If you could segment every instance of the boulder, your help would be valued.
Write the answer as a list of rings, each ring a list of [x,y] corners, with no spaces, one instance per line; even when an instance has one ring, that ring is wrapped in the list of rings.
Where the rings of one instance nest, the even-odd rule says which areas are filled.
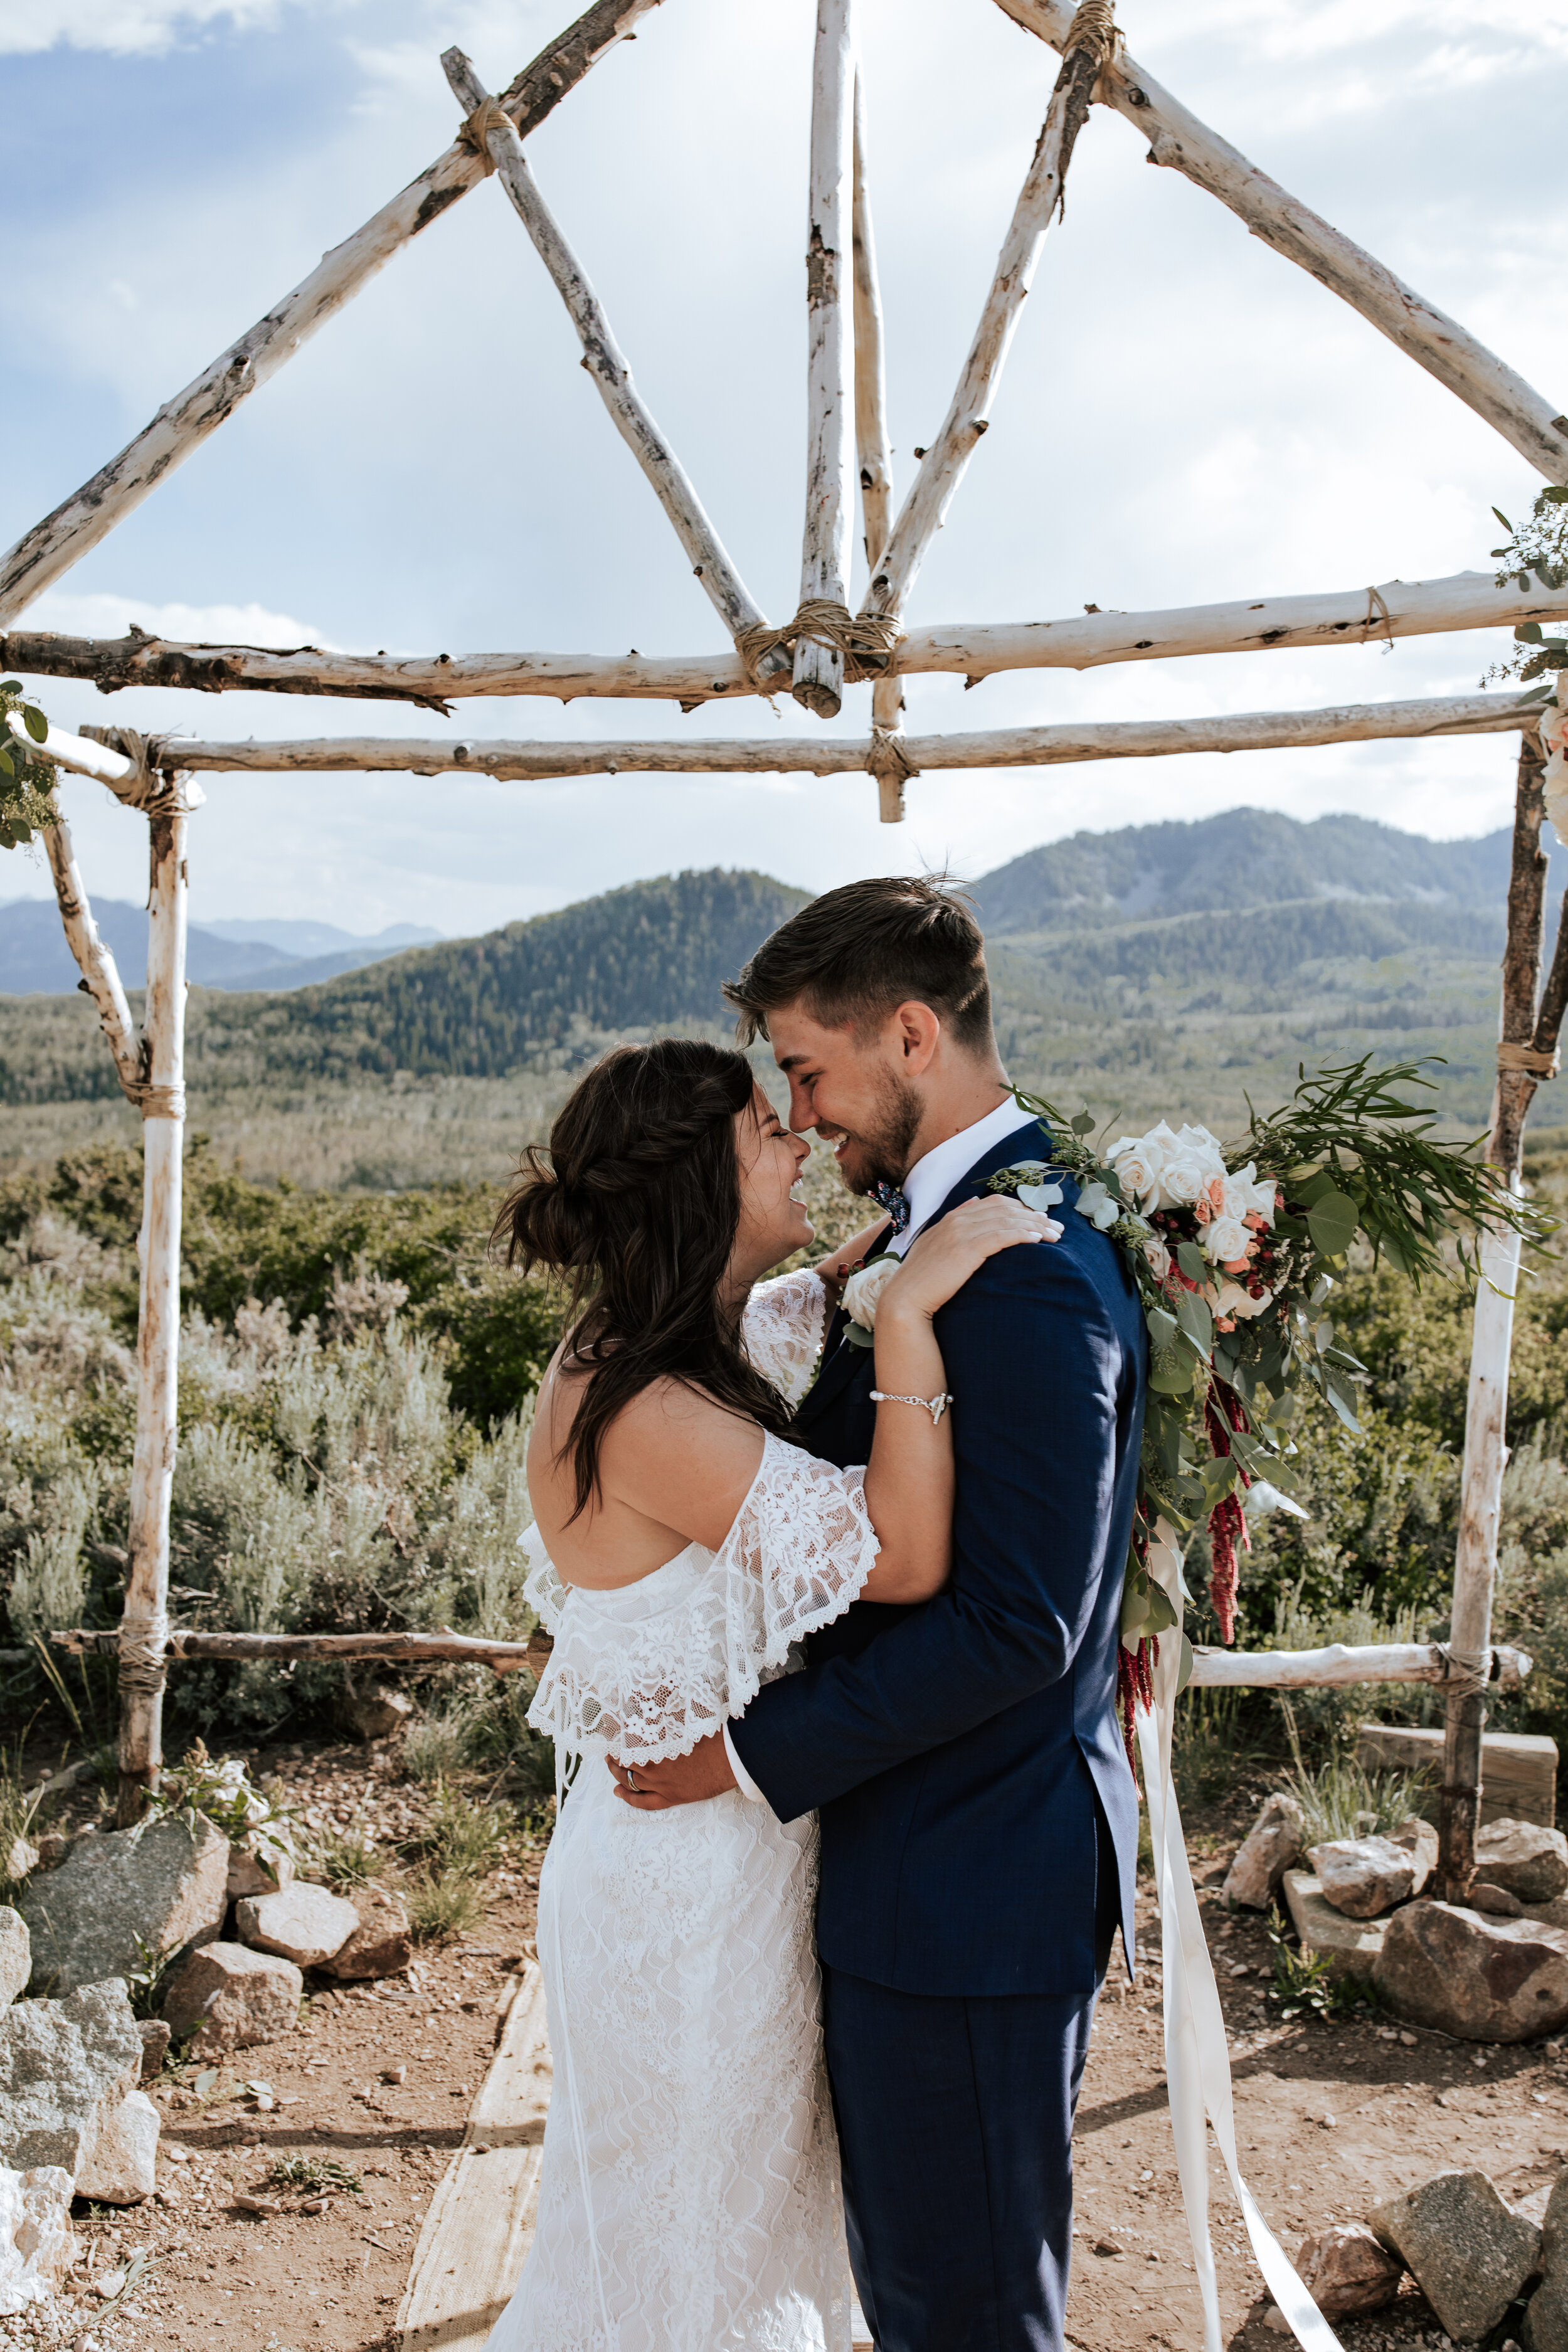
[[[1305,1822],[1299,1801],[1282,1792],[1274,1792],[1265,1801],[1257,1820],[1237,1853],[1221,1890],[1226,1901],[1255,1909],[1267,1909],[1275,1897],[1286,1871],[1295,1863],[1300,1852]]]
[[[1405,2265],[1401,2258],[1386,2250],[1371,2229],[1360,2222],[1333,2224],[1304,2242],[1296,2257],[1296,2269],[1326,2319],[1332,2321],[1373,2312],[1385,2306],[1397,2294]]]
[[[1435,1826],[1416,1814],[1405,1817],[1389,1834],[1393,1843],[1405,1849],[1412,1855],[1414,1877],[1411,1894],[1418,1897],[1426,1889],[1436,1866],[1439,1849],[1438,1832]]]
[[[1307,1854],[1326,1902],[1346,1916],[1361,1919],[1373,1918],[1410,1898],[1414,1885],[1415,1857],[1412,1851],[1382,1835],[1327,1842],[1313,1846]]]
[[[1515,1818],[1495,1822],[1479,1832],[1476,1842],[1477,1877],[1514,1895],[1522,1903],[1547,1903],[1568,1891],[1568,1838],[1560,1831]]]
[[[297,1866],[291,1851],[278,1836],[251,1832],[241,1841],[230,1844],[226,1885],[229,1899],[253,1897],[279,1892],[293,1883]]]
[[[1353,1921],[1326,1903],[1316,1876],[1302,1869],[1287,1871],[1282,1885],[1287,1908],[1304,1950],[1329,1958],[1336,1975],[1369,1981],[1374,1977],[1386,1927],[1384,1920]]]
[[[5,1854],[0,1874],[14,1885],[19,1885],[37,1867],[40,1856],[38,1847],[25,1836],[13,1837]]]
[[[1469,1909],[1424,1899],[1397,1911],[1387,1923],[1373,1978],[1387,2004],[1403,2018],[1465,2040],[1499,2042],[1521,2042],[1559,2030],[1568,2020],[1568,1930],[1529,1920],[1497,1919]]]
[[[163,1957],[218,1934],[226,1906],[227,1837],[205,1815],[152,1815],[131,1829],[77,1840],[59,1867],[28,1885],[19,1904],[31,1935],[35,1987],[58,1995],[142,1968],[147,1952]]]
[[[172,2039],[172,2030],[164,2019],[137,2020],[137,2028],[142,2042],[141,2081],[144,2084],[155,2080],[160,2073]]]
[[[361,1693],[350,1692],[342,1706],[345,1719],[359,1739],[367,1743],[391,1737],[403,1727],[414,1713],[413,1702],[400,1689],[376,1683]]]
[[[1460,2343],[1474,2343],[1495,2328],[1541,2260],[1542,2232],[1509,2208],[1488,2176],[1479,2170],[1443,2171],[1414,2189],[1375,2207],[1369,2217],[1373,2231],[1410,2270],[1447,2333]]]
[[[1548,2192],[1542,2224],[1541,2266],[1544,2276],[1526,2312],[1521,2335],[1526,2352],[1568,2352],[1568,2172],[1561,2173]]]
[[[140,2089],[129,2092],[107,2121],[76,2180],[76,2194],[97,2201],[121,2205],[137,2203],[153,2194],[156,2187],[156,2159],[161,2120],[152,2101]]]
[[[0,2012],[0,2164],[21,2171],[57,2165],[74,2178],[83,2169],[103,2129],[138,2080],[142,2048],[122,1980],[114,1979],[78,1990],[62,2000],[23,2000]]]
[[[287,1959],[235,1944],[215,1941],[194,1951],[167,1984],[163,2001],[163,2012],[176,2038],[189,2037],[190,2054],[206,2058],[268,2041],[288,2031],[296,2022],[302,1989],[301,1970]]]
[[[412,1931],[406,1913],[396,1899],[369,1892],[354,1896],[353,1905],[359,1926],[337,1953],[323,1964],[326,1974],[341,1979],[358,1979],[384,1977],[400,1972],[408,1967],[412,1955]]]
[[[19,2171],[0,2167],[0,2317],[12,2317],[47,2297],[63,2281],[76,2256],[77,2245],[70,2225],[72,2182],[70,2174],[59,2167],[43,2166]]]
[[[318,1966],[336,1956],[361,1924],[353,1904],[322,1886],[306,1882],[297,1882],[280,1893],[240,1900],[236,1908],[236,1928],[242,1941],[256,1949],[282,1956],[300,1968]]]
[[[1517,1919],[1524,1915],[1524,1907],[1518,1896],[1497,1885],[1484,1881],[1475,1881],[1467,1893],[1465,1907],[1493,1916]]]
[[[30,1941],[26,1926],[20,1914],[9,1906],[0,1906],[0,2010],[8,2007],[25,1989],[31,1972]]]

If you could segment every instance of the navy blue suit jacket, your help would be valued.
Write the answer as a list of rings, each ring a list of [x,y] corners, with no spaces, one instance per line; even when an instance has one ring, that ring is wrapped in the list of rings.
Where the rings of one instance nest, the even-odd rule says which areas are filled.
[[[730,1729],[737,1753],[781,1820],[820,1808],[822,1847],[817,1947],[825,1965],[903,1991],[944,1995],[1086,1993],[1095,1983],[1096,1798],[1117,1848],[1123,1939],[1131,1955],[1138,1804],[1115,1714],[1120,1601],[1135,1496],[1146,1382],[1145,1320],[1120,1249],[1074,1212],[1068,1181],[1060,1242],[1010,1248],[993,1255],[935,1318],[953,1403],[956,1484],[952,1580],[934,1601],[912,1608],[861,1603],[810,1641],[806,1670],[768,1684]],[[873,1353],[843,1340],[841,1314],[791,1435],[839,1467],[868,1461],[875,1423]],[[987,1175],[1050,1149],[1025,1127],[988,1152],[944,1201],[938,1216],[981,1192]]]

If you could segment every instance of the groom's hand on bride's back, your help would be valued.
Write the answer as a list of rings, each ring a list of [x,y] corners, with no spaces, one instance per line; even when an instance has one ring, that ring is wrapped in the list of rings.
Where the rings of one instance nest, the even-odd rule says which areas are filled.
[[[688,1755],[662,1762],[627,1766],[613,1757],[607,1760],[619,1799],[629,1807],[652,1811],[707,1800],[736,1788],[737,1783],[721,1733],[715,1733],[700,1741]]]

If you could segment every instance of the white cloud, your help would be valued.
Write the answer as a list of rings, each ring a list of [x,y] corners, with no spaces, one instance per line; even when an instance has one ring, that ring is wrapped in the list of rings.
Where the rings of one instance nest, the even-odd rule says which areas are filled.
[[[310,646],[331,649],[327,639],[311,625],[258,604],[161,603],[108,593],[84,593],[50,588],[26,611],[25,626],[72,635],[109,638],[124,635],[132,622],[144,632],[177,642],[249,646],[282,649]]]
[[[126,56],[153,56],[167,51],[206,27],[222,25],[236,32],[270,26],[279,15],[282,0],[32,0],[31,7],[8,9],[0,15],[0,53],[34,54],[60,47]]]

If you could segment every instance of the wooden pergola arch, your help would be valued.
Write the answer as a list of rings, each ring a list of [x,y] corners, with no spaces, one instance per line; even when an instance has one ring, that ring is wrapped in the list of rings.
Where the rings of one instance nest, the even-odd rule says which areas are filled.
[[[1552,1073],[1568,978],[1568,935],[1541,986],[1545,879],[1538,705],[1515,691],[1172,721],[1097,722],[922,737],[903,730],[902,679],[921,672],[964,675],[1361,642],[1568,618],[1568,594],[1497,586],[1483,573],[1156,613],[1097,614],[1047,623],[906,627],[903,614],[925,555],[987,428],[1012,336],[1090,107],[1120,113],[1148,143],[1149,161],[1181,173],[1358,312],[1495,429],[1552,484],[1568,485],[1568,417],[1468,333],[1247,161],[1126,56],[1108,0],[995,0],[1013,22],[1061,53],[1061,66],[947,415],[900,502],[895,501],[853,0],[816,0],[806,253],[808,443],[799,604],[787,624],[770,625],[744,586],[689,478],[637,392],[598,298],[533,181],[523,142],[660,0],[598,0],[496,97],[455,47],[441,60],[464,120],[447,150],[172,400],[119,455],[21,539],[0,563],[0,665],[33,675],[91,680],[108,694],[134,685],[394,700],[449,717],[464,697],[506,695],[706,702],[788,694],[817,719],[837,716],[850,686],[870,685],[869,729],[863,736],[593,742],[338,738],[257,743],[145,737],[126,727],[51,733],[38,751],[59,768],[97,779],[148,817],[153,852],[149,966],[142,1031],[95,926],[62,814],[45,836],[63,921],[126,1092],[147,1122],[136,1420],[127,1598],[119,1633],[60,1634],[68,1647],[114,1650],[121,1665],[120,1821],[135,1821],[160,1770],[162,1690],[171,1655],[478,1658],[501,1671],[527,1663],[528,1646],[450,1636],[274,1636],[180,1631],[168,1625],[169,1505],[175,1441],[187,837],[200,772],[468,772],[510,779],[624,773],[869,773],[886,822],[901,818],[907,781],[924,772],[1480,732],[1521,735],[1514,864],[1490,1157],[1518,1185],[1524,1118],[1536,1086]],[[499,179],[573,317],[587,370],[726,628],[730,651],[658,659],[531,652],[421,658],[170,643],[138,630],[108,643],[19,628],[25,608],[111,530],[402,247],[491,173]],[[1441,1874],[1451,1895],[1471,1876],[1485,1685],[1528,1671],[1529,1661],[1491,1644],[1490,1624],[1517,1237],[1489,1235],[1477,1313],[1451,1643],[1295,1654],[1199,1654],[1195,1682],[1297,1686],[1366,1681],[1436,1682],[1448,1690]],[[870,583],[857,613],[847,607],[857,490]]]

